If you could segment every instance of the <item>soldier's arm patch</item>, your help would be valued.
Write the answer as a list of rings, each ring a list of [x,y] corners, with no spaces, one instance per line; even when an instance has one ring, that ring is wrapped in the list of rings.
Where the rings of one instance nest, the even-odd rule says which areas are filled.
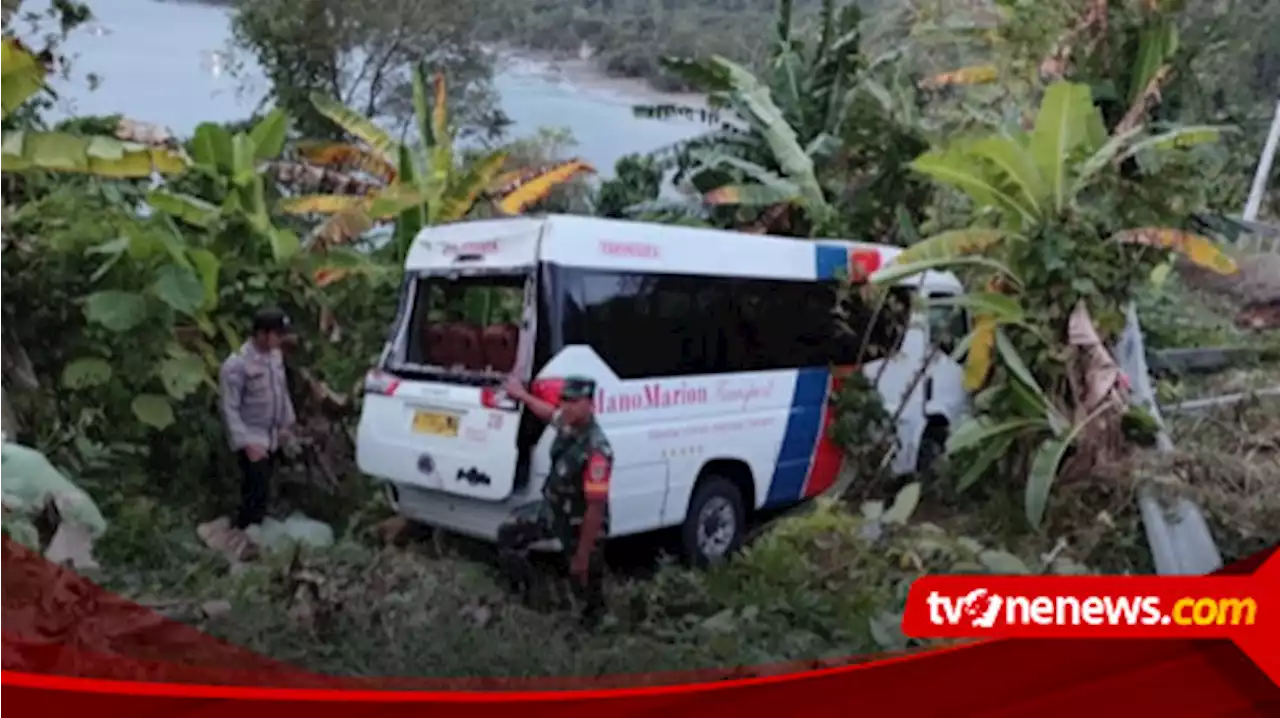
[[[600,500],[607,499],[611,472],[611,458],[602,452],[597,451],[592,453],[586,464],[584,479],[584,494],[588,500]]]

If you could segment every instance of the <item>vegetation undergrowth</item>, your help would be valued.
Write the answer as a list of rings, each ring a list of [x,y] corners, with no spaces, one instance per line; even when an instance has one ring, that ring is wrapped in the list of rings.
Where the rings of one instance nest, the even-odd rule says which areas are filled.
[[[1176,495],[1187,496],[1202,506],[1225,561],[1230,562],[1280,543],[1280,401],[1273,395],[1248,398],[1241,402],[1203,412],[1169,416],[1169,430],[1178,452],[1172,459],[1150,456],[1146,460],[1156,467],[1163,468],[1164,490]],[[1224,373],[1210,380],[1196,379],[1186,398],[1229,393],[1247,393],[1280,387],[1280,363],[1272,362]]]
[[[534,610],[509,600],[490,565],[467,558],[459,541],[418,542],[404,548],[379,547],[356,534],[325,550],[284,551],[258,563],[231,565],[219,559],[170,564],[111,571],[101,576],[107,585],[143,597],[171,616],[195,622],[217,636],[310,669],[340,675],[461,677],[583,676],[767,665],[782,662],[834,659],[913,646],[899,631],[902,606],[911,580],[925,572],[950,571],[1013,573],[1086,570],[1063,553],[1045,565],[1038,556],[1023,558],[925,522],[911,521],[919,489],[913,483],[893,501],[852,507],[827,499],[805,513],[782,519],[727,564],[699,572],[668,563],[648,578],[617,576],[608,584],[611,615],[596,633],[583,632],[569,612]]]

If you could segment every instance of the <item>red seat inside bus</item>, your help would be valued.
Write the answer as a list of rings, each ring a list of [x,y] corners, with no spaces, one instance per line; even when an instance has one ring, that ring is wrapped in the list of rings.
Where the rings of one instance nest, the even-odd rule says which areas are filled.
[[[461,366],[470,371],[484,370],[485,356],[481,340],[481,333],[478,327],[462,322],[443,322],[430,325],[425,329],[424,338],[427,348],[427,359],[430,364],[445,367]]]
[[[479,327],[469,324],[460,322],[453,324],[450,328],[449,342],[455,359],[454,364],[463,366],[467,371],[478,371],[484,369],[484,355]]]
[[[441,323],[431,323],[424,327],[421,339],[426,349],[424,358],[428,364],[447,367],[452,365],[452,357],[450,351],[448,325]]]
[[[517,355],[519,330],[514,323],[501,323],[488,326],[483,331],[481,335],[484,353],[485,362],[491,370],[499,372],[510,372],[514,367]]]

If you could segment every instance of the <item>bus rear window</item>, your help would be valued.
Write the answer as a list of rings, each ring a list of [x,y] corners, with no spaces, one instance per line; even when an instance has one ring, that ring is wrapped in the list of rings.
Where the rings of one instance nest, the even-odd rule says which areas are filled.
[[[517,358],[527,276],[522,274],[455,278],[425,277],[417,281],[406,340],[404,358],[406,364],[456,372],[506,374],[514,368]]]

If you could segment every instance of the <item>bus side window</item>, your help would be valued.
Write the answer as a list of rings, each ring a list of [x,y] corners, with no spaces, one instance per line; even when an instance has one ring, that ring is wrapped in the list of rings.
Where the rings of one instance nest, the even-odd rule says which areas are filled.
[[[735,364],[733,352],[738,351],[741,344],[740,333],[737,327],[738,319],[729,283],[695,282],[695,312],[700,315],[697,326],[702,335],[702,345],[703,360],[699,370],[704,373],[721,373],[732,371]]]
[[[725,350],[723,371],[751,371],[763,368],[772,368],[765,356],[766,347],[761,329],[762,323],[763,301],[760,293],[751,291],[751,280],[733,278],[722,283],[726,298],[722,330]]]
[[[969,331],[967,312],[962,307],[934,304],[932,300],[953,298],[957,295],[941,292],[929,294],[930,302],[927,309],[930,341],[944,353],[951,354]]]

